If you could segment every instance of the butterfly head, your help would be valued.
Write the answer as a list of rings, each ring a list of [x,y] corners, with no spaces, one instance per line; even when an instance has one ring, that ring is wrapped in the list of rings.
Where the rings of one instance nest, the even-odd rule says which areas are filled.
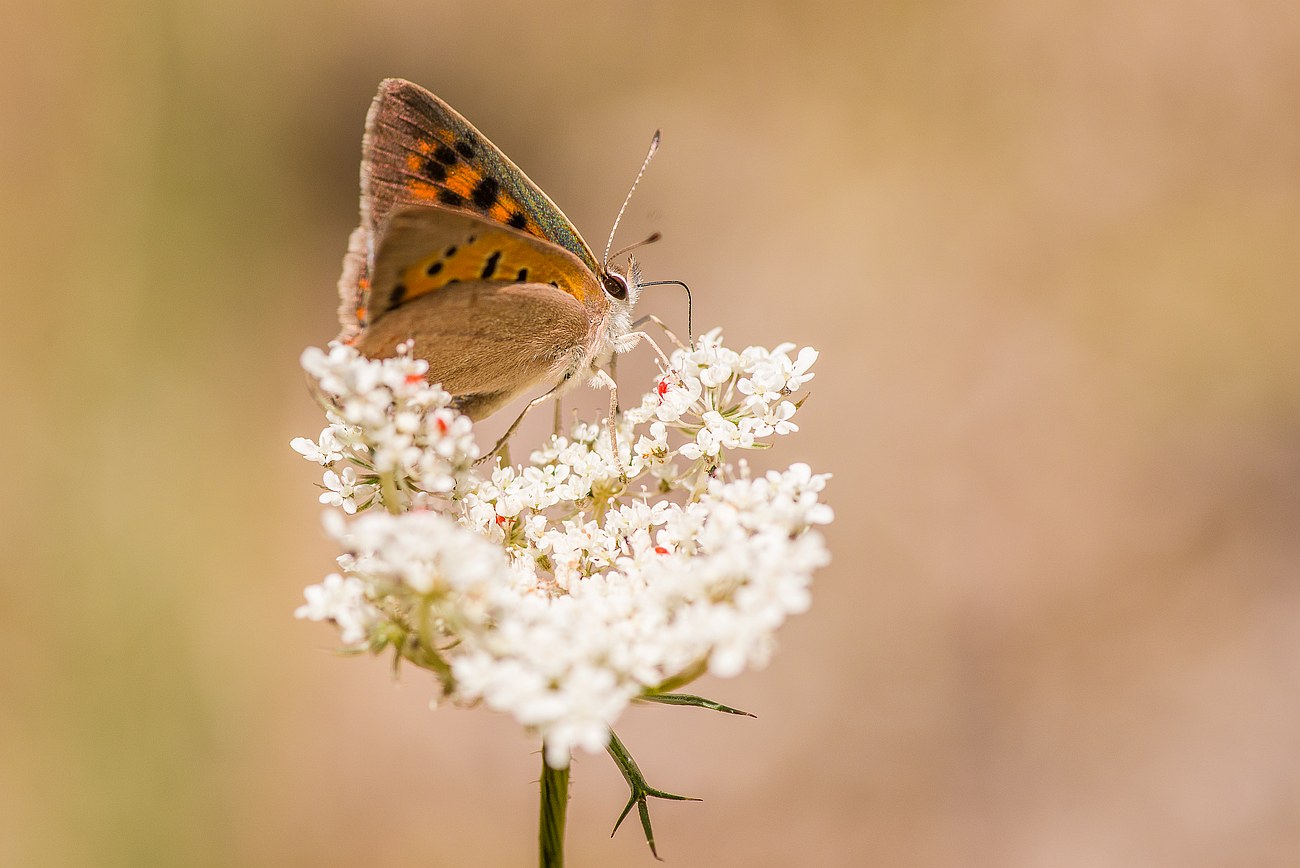
[[[609,266],[608,253],[605,262],[599,273],[601,284],[606,299],[613,310],[623,309],[630,315],[631,310],[635,305],[643,285],[639,268],[634,258],[628,254],[627,266],[622,270]],[[644,240],[623,248],[614,255],[616,259],[640,247],[657,242],[661,238],[660,233],[656,232]]]
[[[608,346],[617,348],[621,346],[621,338],[632,330],[633,310],[640,293],[640,273],[635,261],[629,261],[626,270],[607,269],[602,272],[600,277],[602,286],[608,305],[603,324],[604,338]]]

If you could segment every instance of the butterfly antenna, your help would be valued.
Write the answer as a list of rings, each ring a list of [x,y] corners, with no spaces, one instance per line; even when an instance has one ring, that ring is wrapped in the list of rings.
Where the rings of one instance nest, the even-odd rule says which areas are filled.
[[[688,302],[687,323],[688,321],[688,347],[694,348],[693,333],[693,301],[690,288],[684,282],[677,280],[666,280],[641,283],[639,281],[636,286],[641,287],[664,285],[672,285],[679,286],[685,290],[687,296]]]
[[[622,248],[613,254],[610,258],[616,260],[625,254],[645,246],[658,242],[662,238],[662,234],[657,231],[641,241],[640,241]]]
[[[619,224],[623,216],[627,206],[638,184],[645,172],[660,143],[661,136],[660,131],[656,130],[643,163],[617,215],[606,246],[602,262],[602,271],[607,271],[610,251]]]

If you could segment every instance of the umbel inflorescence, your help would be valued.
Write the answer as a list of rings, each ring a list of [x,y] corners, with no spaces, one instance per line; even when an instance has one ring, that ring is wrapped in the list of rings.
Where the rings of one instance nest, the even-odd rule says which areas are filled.
[[[329,422],[317,439],[295,438],[293,449],[324,468],[321,502],[327,504],[326,528],[343,550],[337,571],[309,588],[297,617],[333,622],[346,649],[385,652],[436,673],[443,700],[505,711],[542,737],[548,765],[567,767],[572,750],[600,751],[610,745],[611,727],[633,700],[664,696],[706,672],[725,677],[765,664],[774,648],[774,631],[791,615],[808,609],[811,574],[830,559],[819,527],[833,518],[820,496],[828,477],[802,464],[756,476],[738,456],[795,430],[799,397],[818,353],[789,345],[732,351],[715,330],[671,354],[669,369],[610,432],[605,421],[578,424],[543,444],[521,465],[482,463],[471,422],[453,409],[450,395],[425,380],[426,364],[403,349],[396,357],[374,361],[341,344],[305,351],[301,360]]]

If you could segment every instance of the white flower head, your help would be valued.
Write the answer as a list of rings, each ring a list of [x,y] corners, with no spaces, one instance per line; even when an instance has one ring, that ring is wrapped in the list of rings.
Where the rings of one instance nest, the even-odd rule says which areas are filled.
[[[363,643],[368,636],[370,628],[380,620],[380,613],[367,601],[364,583],[355,578],[344,578],[338,574],[330,574],[320,584],[308,586],[303,593],[307,602],[295,610],[295,617],[316,621],[331,621],[339,628],[341,640],[345,646],[354,646]]]
[[[427,362],[412,357],[410,342],[398,346],[396,355],[386,359],[365,359],[352,347],[333,343],[327,352],[309,348],[302,356],[303,367],[313,379],[331,423],[315,441],[297,437],[290,445],[307,459],[326,466],[345,464],[343,471],[326,471],[321,501],[340,508],[350,514],[375,502],[387,508],[406,509],[425,505],[429,496],[446,496],[469,476],[470,469],[479,456],[470,421],[451,407],[451,396],[439,386],[427,382]]]
[[[671,354],[668,367],[610,432],[606,421],[580,422],[536,448],[523,465],[474,466],[479,454],[470,420],[456,411],[447,392],[427,382],[427,365],[403,345],[392,359],[372,360],[341,344],[305,351],[301,360],[326,408],[329,424],[317,439],[298,438],[290,445],[322,468],[328,530],[341,546],[340,572],[309,588],[298,617],[334,622],[347,645],[394,648],[402,659],[436,672],[446,700],[507,712],[544,738],[548,765],[564,766],[573,750],[601,751],[615,722],[634,699],[704,671],[727,677],[765,664],[775,648],[774,633],[789,616],[807,610],[812,574],[830,559],[818,528],[834,517],[821,497],[827,478],[802,464],[756,477],[735,453],[769,446],[772,438],[798,432],[796,391],[811,379],[817,352],[806,347],[792,358],[793,344],[732,351],[716,328]]]

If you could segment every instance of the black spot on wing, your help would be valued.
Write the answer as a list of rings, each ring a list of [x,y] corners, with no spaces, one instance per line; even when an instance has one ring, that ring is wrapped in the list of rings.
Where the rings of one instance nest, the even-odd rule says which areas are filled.
[[[463,196],[449,189],[441,188],[438,191],[438,197],[439,201],[446,205],[453,207],[465,207],[466,201]]]
[[[426,177],[437,183],[444,183],[447,177],[447,170],[442,164],[432,159],[425,158],[423,166],[423,172]]]
[[[527,218],[523,212],[516,210],[510,216],[507,221],[507,225],[513,228],[522,229],[526,227],[527,223]]]
[[[443,268],[442,262],[438,261],[434,261],[427,267],[426,271],[429,276],[434,276],[441,272]]]
[[[456,245],[452,245],[445,249],[445,256],[450,257],[454,256],[457,252],[458,249]]]
[[[471,193],[472,200],[479,209],[486,210],[496,203],[499,190],[499,183],[495,178],[485,177],[480,180]]]
[[[388,304],[387,310],[391,311],[398,307],[404,299],[407,290],[404,284],[398,283],[393,287]]]
[[[516,279],[520,282],[526,282],[528,275],[528,268],[521,268],[518,272]]]
[[[451,166],[458,162],[457,153],[450,148],[446,144],[439,143],[433,154],[434,159],[445,166]]]
[[[481,279],[488,279],[492,277],[495,272],[501,256],[501,251],[495,251],[487,258],[481,274]]]
[[[462,156],[467,159],[472,158],[475,152],[471,144],[464,140],[458,140],[455,144],[455,150]]]

